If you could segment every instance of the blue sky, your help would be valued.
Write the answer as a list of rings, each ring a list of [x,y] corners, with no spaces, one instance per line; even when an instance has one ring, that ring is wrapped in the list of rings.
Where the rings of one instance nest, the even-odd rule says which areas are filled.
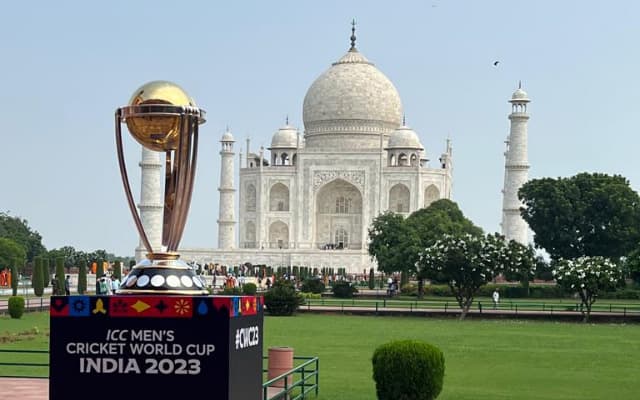
[[[530,178],[568,176],[584,171],[625,175],[637,191],[640,184],[638,124],[640,101],[640,62],[638,50],[640,3],[629,1],[434,1],[362,1],[268,1],[213,2],[123,1],[96,2],[74,1],[9,2],[0,15],[2,152],[0,209],[27,219],[32,228],[40,232],[48,249],[69,245],[86,251],[102,248],[119,255],[132,255],[138,238],[126,204],[116,161],[113,114],[143,82],[160,79],[174,81],[188,91],[208,115],[208,122],[202,126],[198,167],[191,209],[182,244],[186,247],[215,247],[217,243],[219,164],[219,139],[228,124],[240,146],[251,136],[253,149],[267,145],[288,114],[291,123],[302,129],[302,102],[309,85],[349,48],[350,19],[357,18],[357,48],[393,81],[401,96],[408,124],[418,132],[429,158],[436,161],[449,134],[454,148],[454,198],[467,216],[487,231],[499,230],[504,163],[504,140],[508,133],[509,98],[520,79],[530,98],[529,150]],[[139,195],[139,147],[128,137],[125,143],[135,195]]]

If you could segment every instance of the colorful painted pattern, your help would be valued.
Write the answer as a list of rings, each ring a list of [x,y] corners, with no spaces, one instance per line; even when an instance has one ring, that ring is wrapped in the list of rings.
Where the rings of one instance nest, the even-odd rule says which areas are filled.
[[[219,312],[225,310],[233,317],[255,315],[263,309],[263,298],[255,296],[141,296],[126,295],[128,296],[54,296],[51,301],[50,312],[50,317],[102,317],[173,318],[191,318],[195,316],[204,316],[213,311]]]

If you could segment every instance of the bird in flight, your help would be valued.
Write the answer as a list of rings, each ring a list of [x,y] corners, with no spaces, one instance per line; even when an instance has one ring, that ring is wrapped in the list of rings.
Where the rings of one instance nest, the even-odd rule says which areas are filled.
[[[501,62],[499,61],[494,61],[493,65],[495,66],[499,66],[497,65]]]

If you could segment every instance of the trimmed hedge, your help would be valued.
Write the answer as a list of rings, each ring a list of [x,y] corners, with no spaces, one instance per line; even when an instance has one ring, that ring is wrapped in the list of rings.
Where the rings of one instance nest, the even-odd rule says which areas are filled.
[[[414,340],[391,341],[378,347],[374,352],[372,360],[373,368],[373,378],[376,384],[376,392],[378,400],[429,400],[436,399],[442,390],[445,367],[444,362],[444,355],[440,349],[430,344]]]
[[[81,261],[78,266],[78,279],[77,290],[78,294],[82,295],[86,293],[87,291],[87,267],[86,262],[82,261]]]
[[[311,293],[320,294],[325,291],[325,286],[323,282],[318,278],[315,277],[311,278],[305,279],[301,285],[300,290],[303,292],[307,292]]]
[[[8,310],[11,318],[17,319],[21,318],[24,313],[25,307],[25,299],[20,296],[11,296],[8,300]]]
[[[44,265],[43,261],[45,261],[40,257],[36,257],[34,261],[34,268],[32,274],[32,285],[35,295],[42,298],[44,291]]]
[[[489,284],[481,287],[476,296],[483,297],[490,297],[496,288],[500,294],[501,298],[527,298],[526,289],[520,285],[501,285]],[[546,285],[542,286],[529,286],[529,298],[559,298],[568,297],[567,293],[560,286],[554,285]],[[428,296],[452,297],[453,295],[448,285],[425,285],[425,294]]]
[[[56,263],[56,271],[55,275],[57,280],[57,286],[56,290],[54,294],[59,295],[65,295],[65,280],[64,257],[57,257],[55,261]]]
[[[350,282],[346,281],[337,281],[333,283],[332,289],[334,297],[339,298],[352,298],[354,294],[358,292],[357,288],[354,287]]]
[[[412,283],[407,283],[401,287],[400,293],[403,295],[410,296],[417,296],[418,294],[418,287],[416,284]]]

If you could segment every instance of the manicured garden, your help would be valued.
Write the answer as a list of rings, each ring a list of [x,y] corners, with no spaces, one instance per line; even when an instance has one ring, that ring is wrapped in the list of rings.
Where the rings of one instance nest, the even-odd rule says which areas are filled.
[[[640,325],[588,324],[521,321],[522,320],[492,321],[470,320],[461,322],[453,319],[430,319],[411,317],[367,317],[332,315],[302,315],[294,317],[265,317],[264,344],[265,354],[269,346],[292,346],[298,356],[320,356],[320,400],[370,400],[375,398],[375,385],[372,378],[371,358],[376,347],[391,340],[414,339],[434,344],[444,352],[446,368],[443,391],[438,399],[571,399],[636,398],[640,390],[637,372],[640,368]],[[0,317],[0,348],[47,349],[48,317],[46,313],[26,313],[21,320],[12,320],[7,316]],[[16,373],[3,366],[0,375]]]

